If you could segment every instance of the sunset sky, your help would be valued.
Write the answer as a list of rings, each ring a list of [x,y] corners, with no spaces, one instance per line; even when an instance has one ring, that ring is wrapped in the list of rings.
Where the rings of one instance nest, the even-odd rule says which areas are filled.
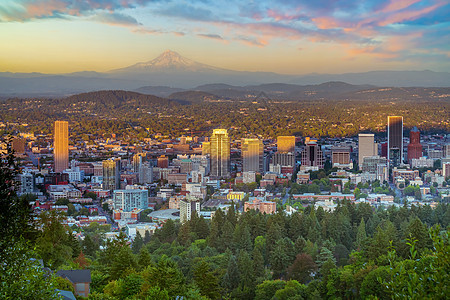
[[[314,0],[298,1],[294,0],[226,1],[199,0],[195,1],[128,0],[0,0],[0,72],[28,72],[61,73],[87,70],[106,71],[153,59],[165,50],[171,49],[190,59],[222,68],[251,71],[267,71],[290,74],[355,72],[375,70],[417,70],[450,71],[450,1],[385,0],[358,1]]]

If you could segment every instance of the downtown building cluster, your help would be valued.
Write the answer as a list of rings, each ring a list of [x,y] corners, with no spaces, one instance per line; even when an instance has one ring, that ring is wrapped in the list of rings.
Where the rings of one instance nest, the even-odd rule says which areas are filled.
[[[417,186],[422,196],[420,200],[435,201],[438,194],[442,201],[448,201],[449,190],[446,186],[450,171],[450,147],[446,136],[428,136],[424,139],[416,127],[409,130],[409,137],[404,134],[403,117],[389,116],[387,122],[386,137],[371,133],[361,133],[355,138],[333,139],[329,138],[315,139],[307,137],[280,136],[275,139],[266,139],[255,137],[232,140],[227,129],[214,129],[210,137],[183,136],[175,139],[167,137],[156,137],[145,139],[139,144],[127,144],[113,136],[106,139],[70,145],[68,121],[55,121],[52,147],[40,147],[32,134],[24,134],[13,140],[13,146],[26,161],[23,171],[16,179],[21,182],[19,195],[33,193],[38,197],[34,206],[35,210],[57,209],[77,216],[68,218],[68,224],[86,225],[90,222],[113,223],[120,228],[126,227],[131,237],[136,233],[136,226],[144,226],[138,220],[152,220],[147,229],[153,231],[162,223],[169,219],[189,220],[194,214],[208,218],[212,217],[216,209],[228,210],[232,205],[243,211],[254,209],[270,215],[282,207],[290,214],[296,209],[289,204],[298,201],[307,205],[315,205],[331,211],[340,200],[366,201],[374,205],[394,205],[396,195],[373,193],[366,189],[362,195],[355,196],[354,188],[347,192],[345,186],[363,186],[374,182],[389,183],[400,192],[409,185]],[[319,190],[287,195],[282,191],[294,183],[307,186],[317,184],[317,179],[311,175],[324,169],[332,170],[327,176],[332,188],[328,191]],[[68,199],[69,205],[54,205],[60,199]],[[102,202],[96,202],[85,195],[94,195]],[[83,216],[80,212],[88,212],[91,216]],[[423,172],[418,169],[434,169]],[[416,196],[409,201],[418,201]],[[103,212],[101,207],[112,213]]]

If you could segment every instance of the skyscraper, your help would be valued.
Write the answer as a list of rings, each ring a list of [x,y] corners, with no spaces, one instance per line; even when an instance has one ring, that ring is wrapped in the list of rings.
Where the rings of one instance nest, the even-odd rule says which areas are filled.
[[[243,139],[242,142],[242,147],[241,147],[243,163],[243,172],[253,171],[258,172],[262,172],[263,164],[263,144],[261,140],[257,139]]]
[[[68,168],[69,161],[68,138],[68,121],[55,121],[54,126],[54,172],[61,172]]]
[[[418,159],[423,156],[422,155],[422,146],[420,143],[420,131],[416,128],[418,127],[413,127],[410,132],[410,142],[408,145],[407,152],[408,150],[407,157],[408,163],[412,163],[412,159]]]
[[[230,139],[226,129],[214,129],[210,141],[210,150],[211,172],[211,176],[222,177],[229,177],[230,173]]]
[[[295,151],[295,136],[278,136],[277,139],[277,152],[282,153],[290,153],[288,152],[294,153]]]
[[[392,166],[397,166],[401,164],[403,160],[403,116],[388,116],[388,124],[387,128],[388,142],[388,148],[387,150],[388,160]]]
[[[110,158],[112,159],[105,160],[102,162],[103,168],[103,189],[112,191],[120,188],[120,158]]]
[[[358,161],[359,169],[362,169],[362,165],[364,160],[364,157],[370,157],[378,155],[378,152],[377,145],[374,141],[374,134],[366,133],[360,133],[358,136]]]
[[[311,140],[306,143],[306,145],[301,154],[301,161],[302,167],[315,167],[318,169],[324,169],[323,153],[321,149],[320,145],[317,144],[317,141],[313,140]]]

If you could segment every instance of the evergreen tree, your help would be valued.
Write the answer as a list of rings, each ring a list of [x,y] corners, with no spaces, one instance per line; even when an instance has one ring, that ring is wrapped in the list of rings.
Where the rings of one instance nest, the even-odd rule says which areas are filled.
[[[253,263],[253,268],[254,276],[255,278],[259,278],[264,276],[264,269],[265,271],[264,264],[264,259],[261,250],[258,248],[260,247],[255,247],[252,253]]]
[[[224,251],[227,249],[233,250],[234,248],[233,237],[234,233],[234,229],[232,223],[228,221],[226,221],[223,229],[222,230],[222,234],[220,238],[220,242],[219,251]]]
[[[138,230],[132,244],[132,251],[134,254],[138,254],[144,244],[144,242],[140,233]]]
[[[253,272],[254,269],[252,261],[247,251],[241,249],[239,252],[238,260],[237,260],[240,277],[240,283],[244,285],[243,286],[252,288],[253,290],[254,284],[255,275]]]
[[[144,240],[144,244],[148,244],[150,242],[151,236],[149,231],[147,229],[145,232]]]
[[[110,277],[113,279],[117,279],[122,278],[133,272],[136,267],[136,265],[133,254],[132,255],[131,249],[127,246],[121,248],[115,257],[115,258],[112,265],[110,273]]]
[[[220,296],[220,287],[218,278],[211,269],[209,265],[206,261],[202,260],[194,267],[193,274],[194,281],[196,285],[199,289],[201,294],[211,299],[218,299]]]
[[[144,269],[150,265],[151,265],[152,261],[149,253],[146,247],[142,247],[139,252],[138,257],[138,263],[137,261],[138,267],[140,270]]]
[[[82,242],[82,250],[87,256],[91,257],[95,257],[96,249],[97,248],[94,242],[89,234],[87,234]]]
[[[231,291],[238,287],[240,280],[240,275],[235,256],[232,255],[229,260],[228,266],[225,274],[223,278],[222,279],[222,286],[229,292],[233,292]]]
[[[361,218],[361,221],[359,225],[357,230],[356,245],[358,249],[361,249],[365,242],[367,237],[366,233],[366,229],[365,225],[364,218]]]

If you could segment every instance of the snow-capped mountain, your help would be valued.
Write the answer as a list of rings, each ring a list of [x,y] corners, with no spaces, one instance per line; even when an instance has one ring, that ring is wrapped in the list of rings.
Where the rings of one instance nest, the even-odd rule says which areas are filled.
[[[169,50],[167,50],[156,58],[150,61],[137,63],[131,66],[123,68],[110,71],[110,73],[130,73],[173,72],[187,71],[192,72],[223,71],[227,71],[227,70],[219,68],[196,62],[196,61],[186,58],[180,55],[176,52]]]

